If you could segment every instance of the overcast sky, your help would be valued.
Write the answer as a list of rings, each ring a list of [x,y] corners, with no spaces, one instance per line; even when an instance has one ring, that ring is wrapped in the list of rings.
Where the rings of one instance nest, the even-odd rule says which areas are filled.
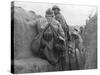
[[[88,18],[89,14],[94,14],[96,11],[97,10],[96,7],[92,6],[87,6],[73,5],[58,4],[44,3],[40,3],[26,2],[21,2],[17,1],[19,2],[15,2],[15,6],[19,6],[25,9],[26,10],[32,10],[37,14],[42,15],[40,16],[45,16],[45,12],[48,8],[52,8],[53,5],[58,5],[59,6],[61,10],[61,14],[63,15],[66,20],[66,22],[70,25],[85,25],[86,19]]]

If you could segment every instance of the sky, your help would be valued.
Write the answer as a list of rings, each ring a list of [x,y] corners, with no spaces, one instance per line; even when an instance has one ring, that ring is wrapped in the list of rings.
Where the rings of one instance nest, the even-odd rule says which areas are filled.
[[[37,14],[43,16],[45,16],[45,13],[48,8],[52,8],[53,5],[55,5],[59,6],[60,10],[61,8],[61,13],[64,17],[66,21],[68,24],[69,25],[75,26],[76,25],[85,25],[86,24],[86,20],[87,20],[89,15],[92,14],[92,15],[97,11],[97,7],[93,6],[89,6],[77,5],[73,5],[61,4],[57,4],[45,3],[41,3],[27,2],[21,1],[23,2],[19,1],[16,1],[14,5],[17,6],[24,8],[26,10],[32,10]]]

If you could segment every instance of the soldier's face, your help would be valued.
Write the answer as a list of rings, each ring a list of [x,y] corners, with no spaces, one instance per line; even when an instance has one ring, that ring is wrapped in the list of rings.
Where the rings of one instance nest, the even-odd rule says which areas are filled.
[[[60,10],[56,9],[54,10],[54,14],[56,14],[60,12],[58,11]]]

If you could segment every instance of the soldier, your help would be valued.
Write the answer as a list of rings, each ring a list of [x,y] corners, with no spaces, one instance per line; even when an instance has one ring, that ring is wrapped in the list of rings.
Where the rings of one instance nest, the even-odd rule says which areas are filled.
[[[69,29],[68,24],[67,24],[65,19],[64,18],[61,14],[60,12],[60,8],[58,6],[54,5],[52,8],[53,12],[54,11],[55,18],[58,22],[59,20],[60,25],[61,24],[65,34],[65,39],[66,37],[65,41],[66,39],[66,47],[68,44],[69,39],[70,41]]]
[[[80,54],[83,48],[83,40],[79,33],[78,29],[74,28],[73,33],[72,31],[72,35],[74,38],[75,44],[75,48],[79,50],[80,52]]]
[[[80,69],[82,65],[83,64],[79,61],[84,61],[80,59],[83,59],[83,55],[85,48],[84,50],[83,44],[83,40],[80,34],[79,35],[79,30],[76,28],[74,28],[73,33],[72,31],[71,35],[73,38],[73,42],[74,46],[73,44],[74,50],[76,61],[77,69]],[[84,56],[84,58],[85,58],[85,57]]]
[[[54,32],[54,33],[58,35],[59,39],[63,40],[64,42],[65,40],[65,35],[60,23],[56,20],[55,20],[53,11],[51,10],[53,9],[49,9],[46,11],[46,15],[45,16],[47,20],[47,23],[41,27],[43,31],[44,29],[45,31],[43,33],[43,40],[42,38],[43,43],[42,41],[43,44],[41,44],[44,49],[42,49],[44,54],[48,60],[49,62],[53,63],[57,63],[58,60],[57,57],[55,57],[53,49],[53,42],[55,41],[52,33]],[[51,27],[51,28],[50,29],[50,27]],[[43,47],[43,45],[44,45],[44,46]]]

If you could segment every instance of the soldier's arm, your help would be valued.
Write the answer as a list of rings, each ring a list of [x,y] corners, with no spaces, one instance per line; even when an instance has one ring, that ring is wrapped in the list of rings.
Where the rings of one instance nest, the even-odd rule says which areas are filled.
[[[61,24],[58,24],[58,28],[59,26],[58,30],[59,34],[64,38],[65,38],[65,35],[63,30]]]
[[[69,31],[69,27],[65,19],[62,15],[60,15],[61,17],[62,22],[61,20],[61,22],[64,32],[66,32],[65,35],[67,35],[67,40],[71,41],[69,40],[71,40],[70,37]]]
[[[64,25],[65,28],[67,24],[65,18],[61,15],[59,15],[59,19],[58,17],[60,23],[63,25]]]

